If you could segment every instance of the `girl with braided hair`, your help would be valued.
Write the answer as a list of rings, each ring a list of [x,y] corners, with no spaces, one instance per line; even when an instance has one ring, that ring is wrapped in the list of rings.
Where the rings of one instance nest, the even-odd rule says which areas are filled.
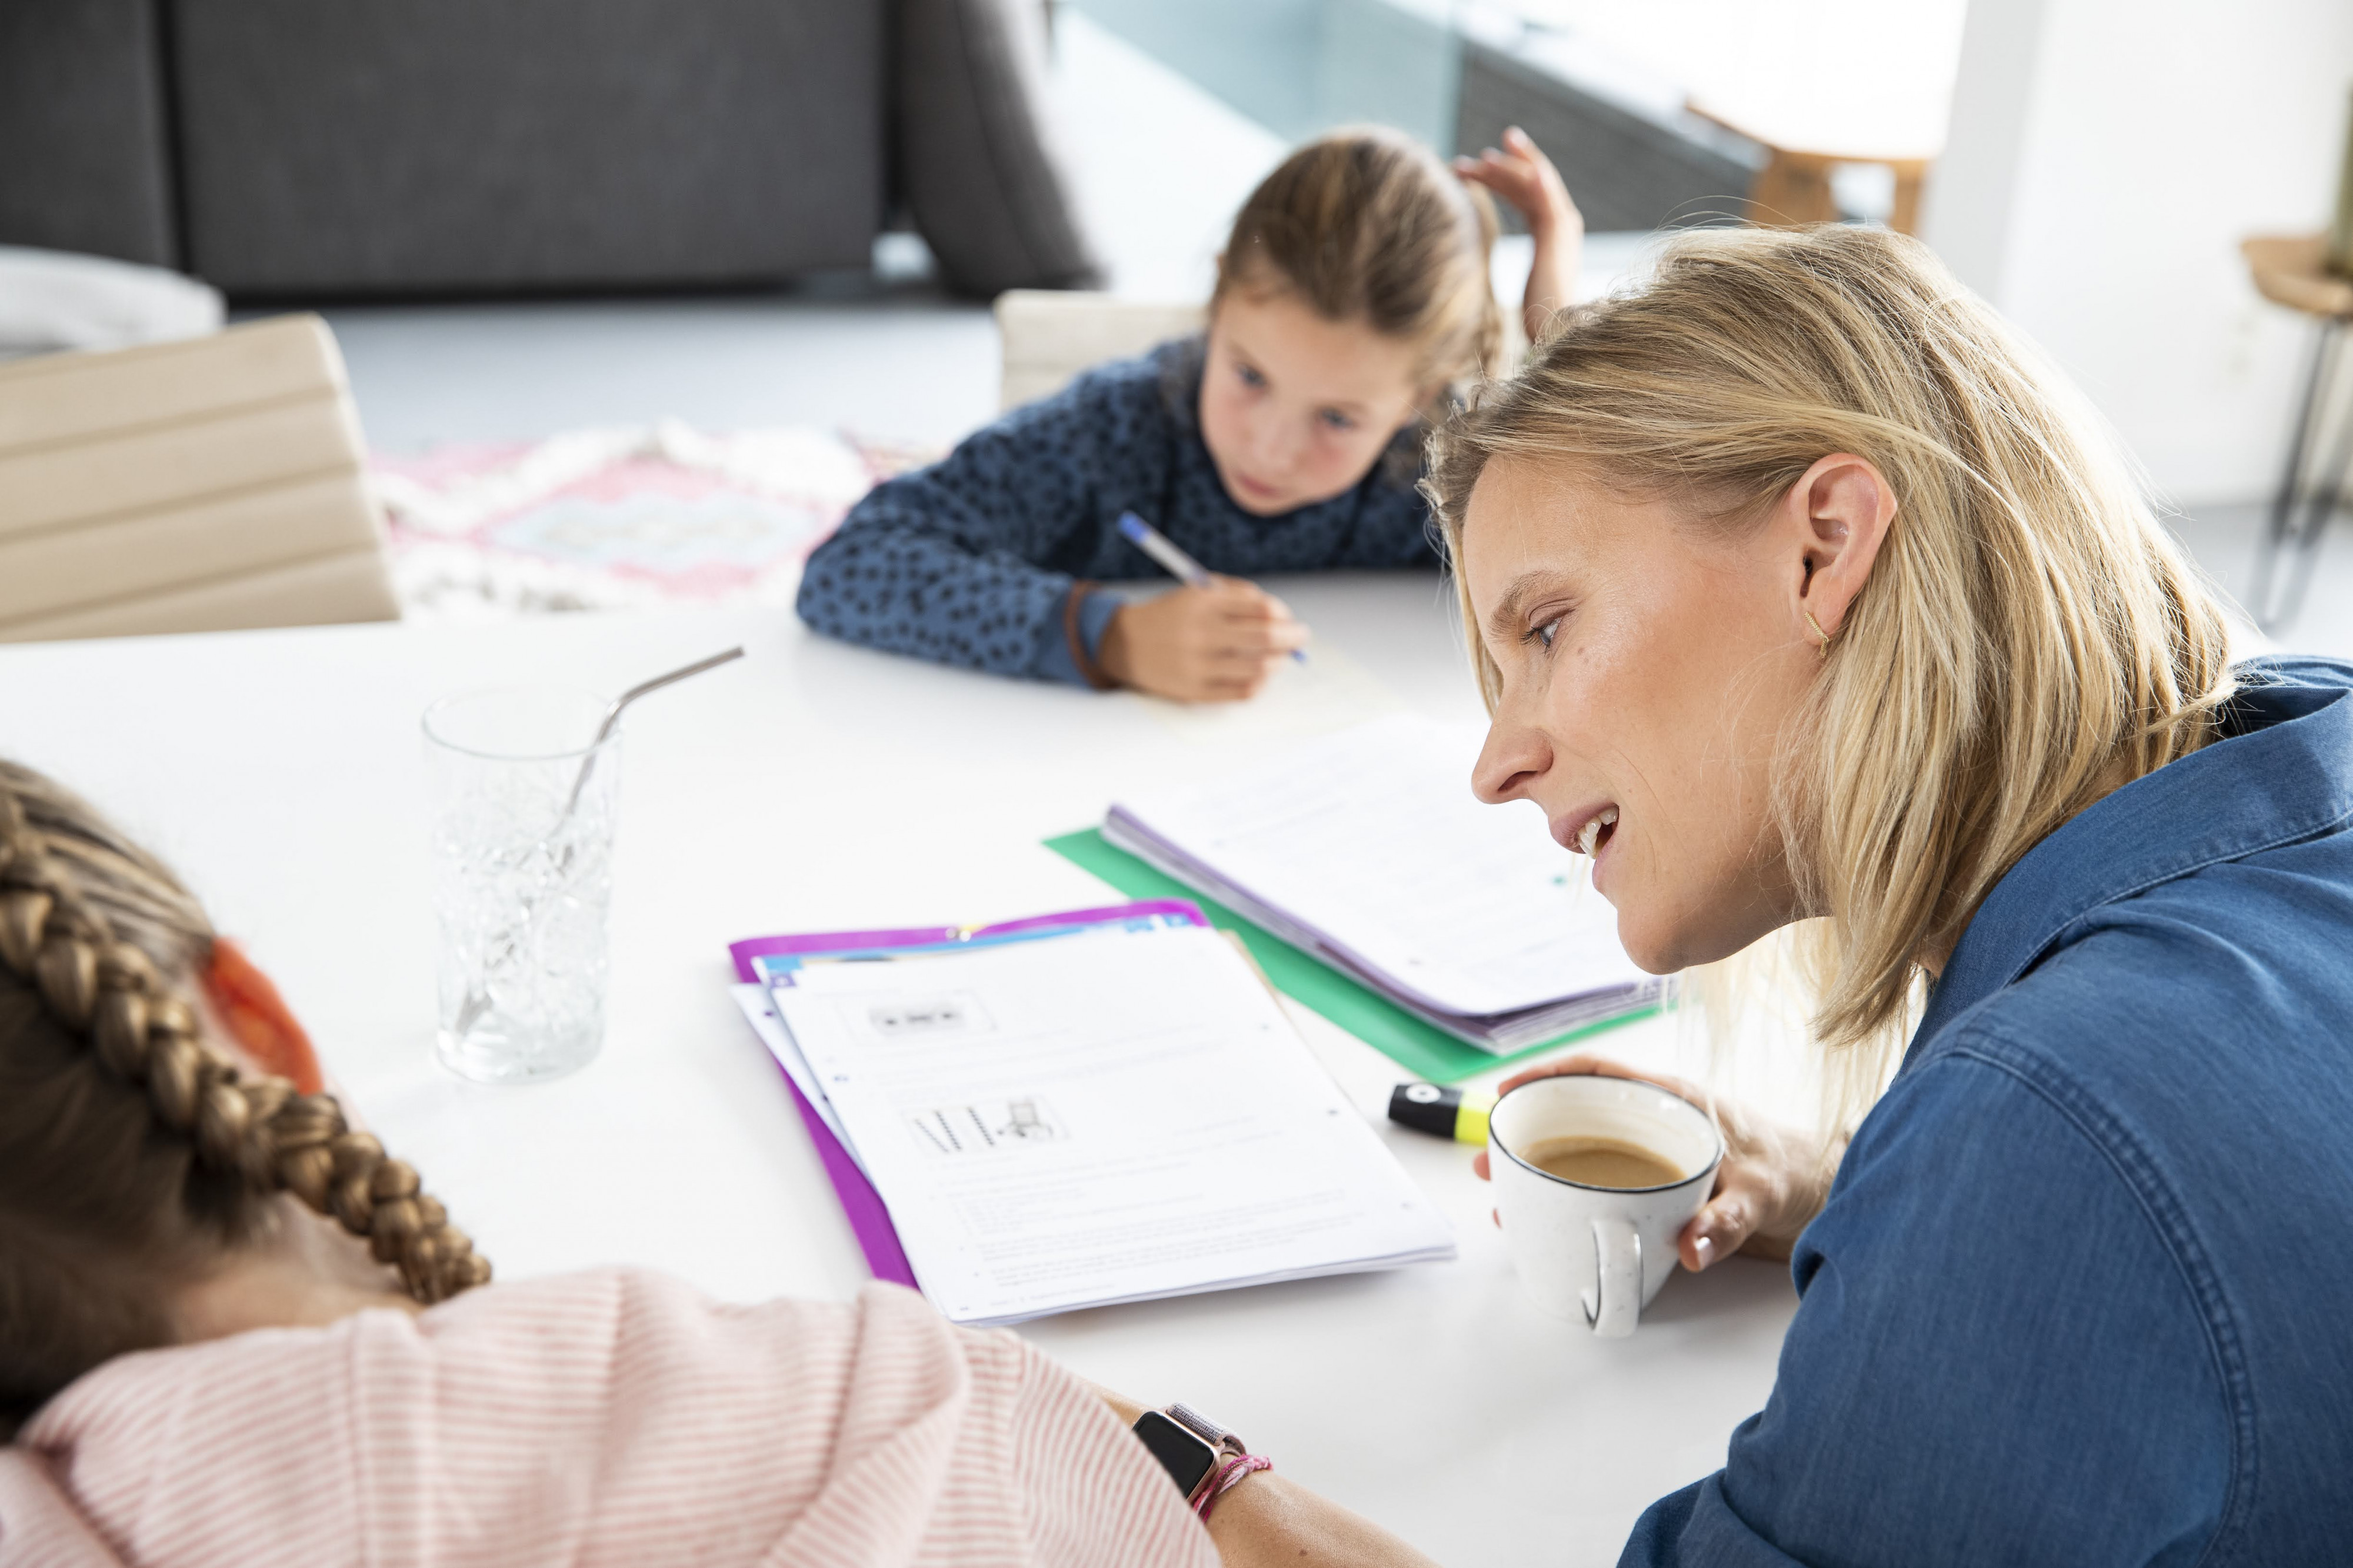
[[[416,1301],[428,1306],[488,1279],[490,1269],[410,1170],[347,1122],[332,1099],[320,1092],[306,1044],[265,982],[209,929],[199,908],[156,863],[46,780],[0,763],[0,1022],[10,1047],[0,1059],[0,1147],[7,1154],[0,1289],[11,1318],[47,1331],[0,1349],[0,1415],[11,1426],[73,1373],[110,1355],[162,1339],[161,1301],[203,1253],[261,1242],[286,1226],[277,1197],[287,1194],[365,1243],[366,1252]],[[305,1087],[216,1041],[203,1026],[206,1008],[310,1081]]]
[[[1282,1478],[1240,1468],[1200,1520],[1128,1426],[1141,1409],[1087,1385],[1009,1335],[952,1329],[911,1291],[876,1284],[851,1305],[717,1306],[673,1280],[620,1269],[488,1288],[491,1269],[410,1170],[350,1121],[321,1082],[298,1024],[169,872],[76,797],[35,772],[0,761],[0,1565],[424,1563],[987,1564],[1422,1563],[1409,1547]]]

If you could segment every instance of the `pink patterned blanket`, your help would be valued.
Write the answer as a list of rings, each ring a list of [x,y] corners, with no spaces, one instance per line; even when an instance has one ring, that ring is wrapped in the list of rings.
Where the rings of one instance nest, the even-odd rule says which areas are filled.
[[[407,615],[427,618],[477,618],[664,603],[790,603],[803,560],[872,484],[935,458],[930,449],[816,429],[785,428],[712,435],[668,420],[659,425],[573,431],[534,443],[448,445],[415,457],[376,456],[370,468],[387,515],[395,582]]]

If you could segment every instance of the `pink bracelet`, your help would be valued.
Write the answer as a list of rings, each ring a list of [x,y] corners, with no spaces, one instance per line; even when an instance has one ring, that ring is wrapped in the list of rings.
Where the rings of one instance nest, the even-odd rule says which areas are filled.
[[[1264,1457],[1246,1454],[1226,1461],[1196,1506],[1198,1516],[1206,1521],[1209,1517],[1217,1499],[1251,1473],[1271,1469],[1271,1460]]]

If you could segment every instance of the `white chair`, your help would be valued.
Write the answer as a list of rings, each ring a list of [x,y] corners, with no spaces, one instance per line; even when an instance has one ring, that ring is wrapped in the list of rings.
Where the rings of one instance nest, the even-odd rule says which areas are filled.
[[[1107,361],[1132,356],[1166,340],[1200,331],[1206,319],[1203,306],[1132,302],[1097,292],[1009,289],[997,297],[995,307],[1002,353],[1000,409],[1009,409],[1057,392],[1082,371]]]
[[[366,483],[361,435],[336,343],[320,318],[300,314],[244,325],[202,338],[110,352],[56,354],[0,365],[0,642],[396,619],[399,614],[385,566],[381,514]]]

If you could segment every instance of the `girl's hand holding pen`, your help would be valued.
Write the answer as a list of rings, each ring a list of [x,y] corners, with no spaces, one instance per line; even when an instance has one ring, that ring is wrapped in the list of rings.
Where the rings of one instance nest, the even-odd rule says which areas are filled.
[[[1308,634],[1282,602],[1245,580],[1213,575],[1204,586],[1181,586],[1151,599],[1124,605],[1103,632],[1098,657],[1104,671],[1120,684],[1175,700],[1192,702],[1240,700],[1256,694],[1277,666],[1307,643]]]

